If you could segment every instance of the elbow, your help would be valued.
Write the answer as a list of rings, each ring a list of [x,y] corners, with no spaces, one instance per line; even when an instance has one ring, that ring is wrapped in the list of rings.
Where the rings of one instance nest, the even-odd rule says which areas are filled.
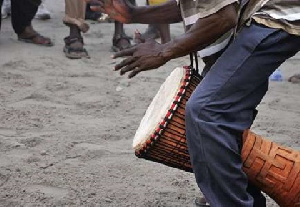
[[[236,27],[238,23],[238,15],[236,9],[237,8],[233,5],[230,5],[226,7],[219,13],[220,17],[219,20],[221,20],[220,23],[224,29],[226,31],[230,30]]]
[[[235,15],[228,15],[226,19],[226,23],[224,24],[227,30],[229,30],[236,27],[238,23],[238,17]]]

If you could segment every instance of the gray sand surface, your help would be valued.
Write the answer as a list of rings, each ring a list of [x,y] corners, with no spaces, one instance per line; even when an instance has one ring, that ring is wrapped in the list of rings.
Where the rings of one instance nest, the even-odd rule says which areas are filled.
[[[133,136],[145,111],[162,83],[175,67],[189,64],[189,57],[172,61],[158,70],[143,73],[130,81],[112,70],[117,60],[112,60],[110,48],[113,31],[113,24],[106,23],[98,24],[91,24],[91,30],[84,35],[86,47],[92,59],[70,60],[63,55],[63,38],[68,34],[68,30],[62,22],[64,11],[63,1],[49,0],[47,5],[52,12],[52,19],[46,22],[35,20],[33,23],[36,29],[43,34],[53,38],[56,46],[49,48],[18,42],[10,24],[10,19],[4,20],[0,38],[0,206],[24,206],[28,207],[41,206],[50,206],[157,207],[191,206],[195,197],[200,194],[192,174],[141,159],[136,158],[131,147]],[[299,72],[300,58],[299,54],[281,66],[285,80],[281,82],[271,82],[269,91],[259,107],[259,113],[252,130],[281,144],[300,150],[300,105],[300,85],[287,82],[289,76]],[[131,36],[136,28],[142,31],[147,27],[139,25],[126,25],[126,31]],[[173,37],[183,33],[182,24],[176,24],[171,26]],[[267,206],[277,206],[270,198]]]

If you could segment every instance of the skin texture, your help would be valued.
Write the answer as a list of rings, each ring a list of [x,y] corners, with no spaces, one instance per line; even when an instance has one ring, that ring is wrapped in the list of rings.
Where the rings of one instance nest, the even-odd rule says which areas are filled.
[[[232,4],[225,7],[214,14],[198,20],[186,33],[165,44],[160,44],[152,40],[148,40],[144,43],[139,44],[135,47],[114,54],[113,58],[128,57],[115,66],[115,70],[120,70],[120,74],[123,75],[129,73],[128,77],[131,78],[135,76],[140,72],[155,69],[163,65],[170,60],[187,55],[192,52],[200,50],[211,44],[228,31],[236,26],[237,22],[237,14],[235,4]],[[177,22],[180,18],[177,17],[180,13],[179,8],[176,1],[169,1],[160,6],[154,6],[136,7],[129,5],[123,0],[106,0],[110,2],[106,3],[103,0],[98,0],[102,12],[117,11],[122,18],[127,18],[128,16],[127,22],[143,23],[147,24],[156,23],[166,23]],[[164,16],[166,10],[169,13],[168,17]]]

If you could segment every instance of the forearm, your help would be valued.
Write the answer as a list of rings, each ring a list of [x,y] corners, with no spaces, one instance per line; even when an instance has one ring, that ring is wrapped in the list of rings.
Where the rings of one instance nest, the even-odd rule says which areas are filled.
[[[167,24],[176,23],[182,21],[181,12],[180,14],[180,9],[175,0],[170,0],[163,4],[155,6],[140,6],[132,7],[132,23],[153,24]]]
[[[161,54],[166,60],[170,60],[176,58],[181,57],[200,50],[215,42],[220,37],[231,29],[236,25],[237,18],[235,8],[230,5],[222,11],[212,15],[205,18],[200,19],[183,35],[176,38],[170,42],[166,44]]]

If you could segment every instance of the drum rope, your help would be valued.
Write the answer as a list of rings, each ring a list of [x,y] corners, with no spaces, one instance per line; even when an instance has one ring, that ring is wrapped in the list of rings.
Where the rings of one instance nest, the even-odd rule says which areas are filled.
[[[196,72],[198,75],[199,73],[199,65],[197,52],[192,52],[194,53],[190,53],[190,63],[191,61],[190,66],[190,68]],[[194,60],[195,62],[195,68],[194,65]]]

